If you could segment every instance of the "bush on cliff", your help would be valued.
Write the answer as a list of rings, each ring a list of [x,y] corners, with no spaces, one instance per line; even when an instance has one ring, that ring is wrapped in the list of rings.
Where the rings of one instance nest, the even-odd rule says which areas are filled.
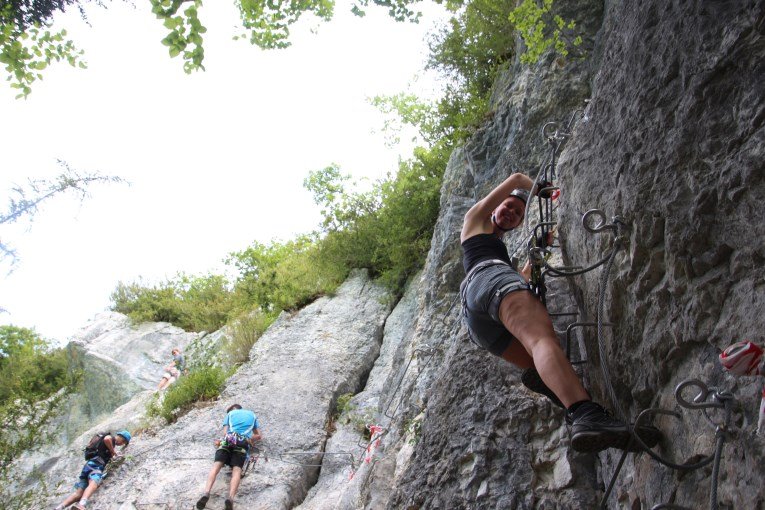
[[[229,324],[229,333],[228,340],[225,345],[225,359],[230,366],[237,366],[249,360],[250,351],[255,343],[274,320],[273,316],[258,311],[254,311],[243,315]]]
[[[112,295],[113,310],[124,313],[136,321],[166,321],[191,331],[213,331],[255,310],[272,319],[281,311],[298,309],[324,294],[332,293],[353,268],[367,268],[395,291],[399,291],[406,279],[421,266],[427,253],[439,205],[439,190],[449,152],[440,145],[433,149],[418,149],[410,160],[401,163],[397,174],[376,183],[370,192],[348,191],[344,188],[348,178],[334,165],[310,174],[306,184],[324,210],[322,231],[300,236],[287,242],[275,241],[267,244],[256,242],[244,250],[230,254],[226,261],[236,275],[231,284],[223,276],[211,275],[196,278],[182,275],[157,285],[119,283]]]
[[[215,331],[225,324],[233,307],[230,290],[226,278],[220,275],[210,274],[202,276],[190,276],[180,272],[176,277],[154,285],[149,285],[138,282],[127,284],[120,281],[110,297],[113,303],[112,309],[128,316],[138,323],[147,321],[168,322],[189,331]]]
[[[184,276],[153,286],[120,283],[112,296],[113,308],[138,321],[168,321],[190,331],[213,330],[255,309],[274,318],[279,311],[299,308],[321,295],[333,292],[353,268],[365,268],[396,292],[400,291],[407,279],[423,265],[438,212],[441,180],[452,148],[463,141],[485,120],[494,82],[501,69],[515,58],[518,32],[534,55],[551,47],[563,53],[566,38],[574,25],[558,17],[550,0],[535,8],[531,2],[505,2],[497,0],[450,0],[444,4],[454,14],[443,27],[431,36],[427,67],[441,72],[446,79],[444,96],[434,104],[425,104],[409,93],[375,98],[372,102],[385,113],[396,113],[402,123],[417,127],[428,148],[418,147],[409,160],[401,162],[397,173],[378,182],[368,191],[353,191],[347,176],[335,165],[310,173],[304,184],[321,207],[323,218],[319,231],[287,241],[256,242],[244,250],[230,254],[227,263],[237,270],[232,282],[214,274],[196,279]]]
[[[396,293],[401,291],[406,280],[423,265],[428,250],[439,208],[441,182],[449,151],[438,145],[431,149],[417,148],[411,159],[400,163],[397,174],[375,183],[371,195],[379,204],[368,198],[369,193],[346,190],[344,185],[349,176],[342,176],[334,166],[312,173],[307,181],[322,182],[322,187],[332,189],[332,193],[322,192],[321,188],[312,189],[316,201],[322,208],[326,233],[318,245],[319,258],[329,264],[335,264],[339,273],[344,274],[351,268],[368,268],[374,276]],[[342,221],[350,217],[352,221]]]
[[[53,348],[49,342],[38,335],[34,330],[10,325],[0,326],[0,499],[5,509],[37,507],[31,502],[40,494],[40,490],[19,493],[14,484],[16,480],[12,463],[24,452],[36,448],[43,448],[49,442],[50,432],[47,428],[51,418],[55,416],[68,393],[76,388],[78,381],[77,373],[70,367],[64,350]]]
[[[156,411],[169,423],[173,422],[183,413],[189,410],[194,403],[201,401],[211,401],[219,396],[228,375],[222,368],[214,367],[203,367],[193,371],[186,375],[179,378],[177,382],[169,387],[161,404]]]

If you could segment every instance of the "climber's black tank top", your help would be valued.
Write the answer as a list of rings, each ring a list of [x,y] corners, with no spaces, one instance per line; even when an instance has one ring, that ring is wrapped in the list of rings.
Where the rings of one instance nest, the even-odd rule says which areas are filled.
[[[463,264],[466,273],[468,273],[473,266],[482,261],[492,259],[500,259],[510,264],[510,259],[506,247],[502,241],[493,234],[478,234],[465,240],[462,244],[464,253]]]

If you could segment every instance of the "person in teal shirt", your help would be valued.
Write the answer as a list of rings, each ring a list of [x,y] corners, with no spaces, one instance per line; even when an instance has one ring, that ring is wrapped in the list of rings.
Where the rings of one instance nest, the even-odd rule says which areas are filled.
[[[208,476],[203,494],[195,505],[198,510],[204,509],[210,497],[210,493],[218,474],[224,465],[232,466],[232,474],[228,497],[225,501],[225,510],[233,510],[233,502],[241,480],[242,469],[250,447],[258,440],[262,440],[262,435],[259,429],[260,425],[254,411],[243,409],[240,404],[234,404],[227,409],[226,416],[222,423],[222,438],[213,441],[217,448],[213,466]]]

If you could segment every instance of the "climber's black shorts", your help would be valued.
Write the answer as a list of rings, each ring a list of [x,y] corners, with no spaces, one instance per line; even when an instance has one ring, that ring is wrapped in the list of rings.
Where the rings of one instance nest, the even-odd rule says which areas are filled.
[[[232,449],[226,448],[220,448],[216,450],[215,457],[215,462],[221,462],[225,465],[242,468],[246,459],[247,453],[243,448],[236,448]]]
[[[515,338],[504,326],[499,319],[499,306],[502,300],[508,293],[519,290],[530,290],[529,286],[520,274],[507,264],[487,264],[482,267],[480,262],[468,275],[463,281],[460,287],[462,303],[462,317],[470,338],[476,345],[500,357]]]

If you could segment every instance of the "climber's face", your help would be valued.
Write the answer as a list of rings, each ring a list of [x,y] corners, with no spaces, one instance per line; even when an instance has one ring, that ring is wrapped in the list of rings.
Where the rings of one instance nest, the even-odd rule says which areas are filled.
[[[517,227],[523,219],[525,211],[525,204],[520,198],[512,196],[507,198],[493,211],[494,223],[501,229],[506,231]]]

